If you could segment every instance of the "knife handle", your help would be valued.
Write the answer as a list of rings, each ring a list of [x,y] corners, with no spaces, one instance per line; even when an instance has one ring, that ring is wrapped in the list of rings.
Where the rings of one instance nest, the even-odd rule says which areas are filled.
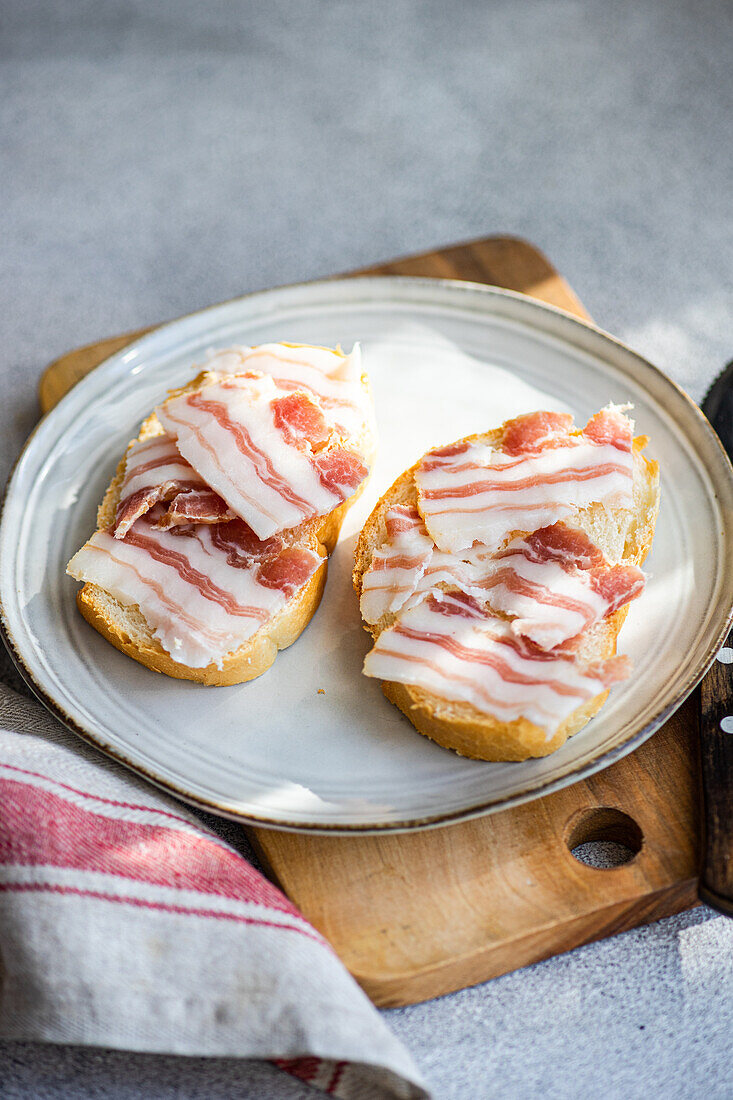
[[[700,899],[723,914],[733,917],[733,629],[701,682],[701,718],[700,733],[703,829],[702,860],[698,890]]]

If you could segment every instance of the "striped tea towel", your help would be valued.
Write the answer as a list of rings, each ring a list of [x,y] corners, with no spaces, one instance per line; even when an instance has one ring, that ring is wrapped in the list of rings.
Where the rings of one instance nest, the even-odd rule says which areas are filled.
[[[427,1095],[415,1065],[324,940],[278,890],[197,816],[67,733],[41,706],[0,685],[0,955],[4,961],[0,994],[0,1037],[101,1046],[138,1051],[267,1059],[334,1096],[346,1098],[419,1098]]]

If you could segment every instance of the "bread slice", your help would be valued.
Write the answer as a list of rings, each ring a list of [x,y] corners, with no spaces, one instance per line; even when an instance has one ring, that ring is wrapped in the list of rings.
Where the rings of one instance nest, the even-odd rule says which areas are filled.
[[[255,679],[271,666],[279,652],[292,644],[305,629],[318,608],[326,582],[328,557],[335,547],[343,520],[348,510],[366,486],[367,477],[354,495],[329,514],[306,521],[298,528],[299,544],[319,554],[324,560],[322,565],[279,611],[240,647],[224,656],[221,668],[212,663],[204,667],[192,667],[174,660],[153,635],[152,629],[137,605],[124,605],[99,586],[87,582],[77,593],[77,605],[84,618],[114,647],[150,669],[178,679],[190,680],[209,686],[233,685]],[[124,476],[126,456],[123,456],[98,510],[96,527],[102,531],[113,525]],[[377,442],[368,424],[359,439],[348,441],[368,465],[372,466]],[[163,433],[163,428],[154,413],[144,421],[137,439],[141,441]],[[197,389],[206,381],[207,372],[202,372],[187,385],[171,392],[170,396]],[[360,381],[369,394],[368,379],[365,374]]]
[[[507,723],[467,703],[448,700],[419,687],[393,682],[383,682],[385,696],[402,711],[420,733],[463,756],[488,761],[519,761],[549,755],[586,724],[600,709],[609,694],[606,690],[573,711],[549,740],[544,729],[523,718]],[[633,442],[633,511],[612,511],[599,504],[584,509],[572,521],[574,525],[582,527],[611,563],[642,564],[650,551],[659,505],[659,464],[645,458],[642,452],[648,440],[638,436]],[[387,539],[385,515],[396,504],[417,504],[415,473],[420,461],[401,475],[379,500],[363,528],[356,548],[353,581],[357,596],[361,598],[362,580],[375,552]],[[581,660],[605,659],[615,654],[617,637],[628,611],[628,604],[587,631],[577,653]],[[478,442],[493,446],[501,444],[504,426],[494,430],[466,437],[466,442]],[[394,622],[396,615],[388,613],[376,624],[363,624],[375,640],[383,630]]]

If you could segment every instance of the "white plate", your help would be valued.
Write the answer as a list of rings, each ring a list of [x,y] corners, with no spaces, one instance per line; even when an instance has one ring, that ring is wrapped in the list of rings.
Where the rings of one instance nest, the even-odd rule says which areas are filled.
[[[688,694],[722,642],[733,601],[733,484],[731,466],[699,410],[671,381],[633,352],[591,327],[521,296],[475,285],[419,279],[360,278],[279,289],[218,306],[167,325],[107,361],[74,388],[34,431],[9,484],[0,531],[0,585],[4,630],[22,670],[46,704],[81,736],[184,799],[237,819],[284,828],[341,831],[411,828],[454,820],[527,800],[605,767],[641,743]],[[599,716],[551,757],[524,763],[486,764],[462,759],[422,738],[359,669],[368,644],[349,579],[356,533],[383,489],[428,447],[495,426],[509,415],[543,406],[572,409],[579,422],[609,401],[634,403],[638,431],[651,436],[650,454],[662,464],[662,503],[646,593],[632,607],[619,644],[636,665],[633,678],[614,690]],[[332,564],[322,606],[303,636],[258,681],[215,690],[156,675],[116,651],[85,623],[75,608],[76,583],[64,574],[66,562],[94,528],[95,510],[125,445],[166,390],[187,380],[208,347],[274,340],[350,346],[359,339],[373,383],[381,441],[380,455],[368,491],[348,518]]]

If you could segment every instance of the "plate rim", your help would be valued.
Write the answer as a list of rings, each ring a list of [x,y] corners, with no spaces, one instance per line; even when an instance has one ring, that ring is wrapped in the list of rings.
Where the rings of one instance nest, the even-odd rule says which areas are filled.
[[[674,696],[639,729],[613,748],[599,751],[581,765],[527,785],[522,790],[459,809],[391,822],[311,823],[247,814],[186,790],[169,779],[158,776],[107,743],[93,730],[80,725],[35,677],[19,649],[5,611],[0,580],[0,636],[24,682],[44,706],[69,730],[97,749],[177,799],[248,827],[318,835],[361,835],[408,832],[444,826],[494,813],[535,800],[606,769],[642,745],[684,702],[708,670],[733,621],[733,576],[723,594],[727,610],[708,644],[698,656],[691,671]],[[0,511],[0,540],[5,526],[6,510],[18,471],[40,430],[87,380],[112,363],[123,368],[126,356],[139,350],[187,321],[227,307],[303,289],[317,290],[349,286],[406,285],[415,288],[426,287],[477,292],[489,300],[506,298],[520,303],[520,308],[556,316],[574,331],[585,330],[632,356],[644,370],[657,377],[692,414],[722,462],[721,472],[727,474],[728,490],[733,494],[733,466],[715,431],[697,404],[672,378],[630,346],[593,323],[563,309],[514,290],[468,280],[396,275],[356,275],[293,283],[257,291],[205,307],[165,322],[105,358],[75,385],[35,425],[11,469],[4,489]],[[658,405],[669,411],[655,395],[649,394]]]

